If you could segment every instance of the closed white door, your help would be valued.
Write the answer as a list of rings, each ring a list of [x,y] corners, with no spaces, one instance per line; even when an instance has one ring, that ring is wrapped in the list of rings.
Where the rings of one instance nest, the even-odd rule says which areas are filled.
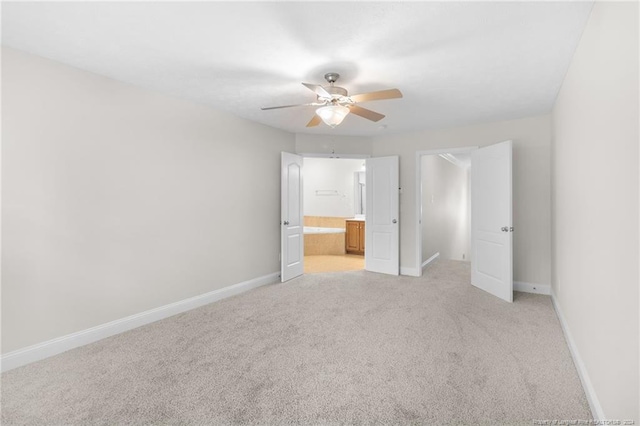
[[[513,234],[512,215],[512,141],[508,141],[472,151],[471,163],[471,186],[472,200],[471,204],[472,268],[471,283],[475,286],[509,302],[513,302],[512,241]]]
[[[282,152],[281,161],[281,281],[284,282],[303,274],[304,266],[304,248],[302,190],[303,192],[302,175],[303,157],[294,154]]]
[[[399,275],[399,160],[397,156],[366,159],[366,180],[365,263],[365,270],[394,275]]]

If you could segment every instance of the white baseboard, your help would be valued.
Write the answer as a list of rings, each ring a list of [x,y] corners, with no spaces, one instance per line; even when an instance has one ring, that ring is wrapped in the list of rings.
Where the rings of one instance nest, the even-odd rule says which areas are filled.
[[[400,274],[402,275],[409,276],[418,277],[422,276],[422,269],[429,263],[436,259],[440,254],[439,252],[432,256],[423,263],[422,262],[421,268],[401,267],[400,268]]]
[[[558,304],[553,290],[550,291],[551,298],[558,318],[575,365],[584,390],[593,416],[595,420],[603,420],[607,419],[603,411],[600,403],[590,379],[588,373],[575,344],[563,314]]]
[[[438,252],[432,256],[422,263],[421,267],[423,268],[433,261],[437,258],[439,257],[440,253]]]
[[[518,281],[514,281],[513,286],[515,291],[531,293],[547,295],[551,295],[551,286],[547,284],[535,284]]]
[[[0,359],[0,370],[4,372],[30,363],[44,359],[81,346],[169,317],[258,287],[279,281],[280,272],[270,274],[196,296],[146,311],[104,324],[57,338],[4,354]]]
[[[421,272],[418,268],[404,267],[400,266],[400,275],[419,277],[421,276]]]

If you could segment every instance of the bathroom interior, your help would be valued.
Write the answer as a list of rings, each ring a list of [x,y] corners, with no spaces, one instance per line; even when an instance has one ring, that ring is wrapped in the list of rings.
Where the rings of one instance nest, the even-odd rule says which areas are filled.
[[[365,218],[366,214],[365,160],[348,158],[326,158],[304,157],[303,199],[304,219],[304,273],[311,273],[347,271],[364,269]]]

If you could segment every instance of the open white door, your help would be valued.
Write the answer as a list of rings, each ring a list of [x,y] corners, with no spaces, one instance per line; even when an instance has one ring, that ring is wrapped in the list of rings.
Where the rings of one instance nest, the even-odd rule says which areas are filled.
[[[472,267],[471,284],[509,302],[513,302],[512,247],[512,141],[507,141],[472,151],[471,159],[471,191],[472,195],[471,210]]]
[[[365,270],[394,275],[399,275],[399,160],[397,156],[366,159],[366,209]]]
[[[304,249],[302,193],[303,189],[302,180],[302,173],[303,157],[294,154],[282,152],[281,161],[281,281],[284,282],[303,274],[304,266]]]

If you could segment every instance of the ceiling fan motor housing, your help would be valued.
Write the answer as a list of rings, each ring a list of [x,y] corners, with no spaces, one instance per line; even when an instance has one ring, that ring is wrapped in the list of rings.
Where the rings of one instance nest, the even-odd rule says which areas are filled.
[[[328,93],[332,95],[330,99],[326,99],[326,102],[327,101],[336,102],[347,101],[345,99],[348,95],[348,91],[342,87],[334,86],[334,84],[338,79],[341,76],[337,73],[330,72],[324,75],[325,80],[331,84],[327,87],[323,87]],[[325,99],[319,96],[319,100],[325,100]]]
[[[348,94],[347,90],[341,87],[333,86],[326,87],[322,87],[332,96],[330,97],[324,97],[319,95],[317,96],[318,102],[322,102],[326,104],[352,104],[353,102],[348,98]]]
[[[335,95],[340,96],[347,96],[348,93],[347,90],[341,87],[333,86],[328,86],[330,87],[325,87],[325,90],[329,93],[335,97]]]

